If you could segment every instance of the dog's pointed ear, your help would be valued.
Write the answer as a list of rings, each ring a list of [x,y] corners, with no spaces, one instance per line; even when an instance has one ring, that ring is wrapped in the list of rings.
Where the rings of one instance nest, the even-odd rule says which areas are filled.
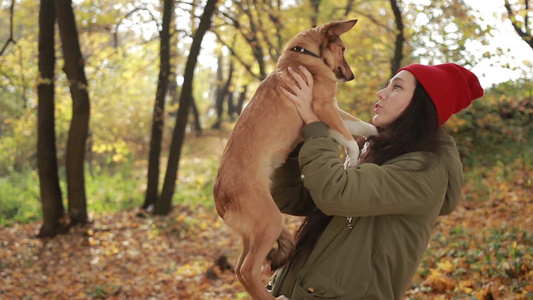
[[[339,36],[344,33],[348,31],[356,24],[358,20],[357,19],[353,19],[351,20],[339,21],[335,21],[328,23],[325,24],[319,27],[318,28],[319,31],[327,35],[334,35]]]

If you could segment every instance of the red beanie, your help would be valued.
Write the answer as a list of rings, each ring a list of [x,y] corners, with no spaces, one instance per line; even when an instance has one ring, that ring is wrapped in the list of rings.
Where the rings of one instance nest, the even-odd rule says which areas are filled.
[[[475,74],[461,66],[452,63],[431,66],[418,64],[412,64],[402,68],[398,72],[402,70],[406,70],[413,74],[429,95],[436,108],[438,116],[438,124],[439,128],[443,124],[454,114],[469,106],[472,101],[482,96],[484,92]]]

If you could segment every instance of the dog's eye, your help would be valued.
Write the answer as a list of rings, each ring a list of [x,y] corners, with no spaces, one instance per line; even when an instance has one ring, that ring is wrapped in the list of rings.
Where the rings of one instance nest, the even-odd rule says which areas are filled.
[[[344,54],[345,50],[345,47],[342,47],[342,51]]]

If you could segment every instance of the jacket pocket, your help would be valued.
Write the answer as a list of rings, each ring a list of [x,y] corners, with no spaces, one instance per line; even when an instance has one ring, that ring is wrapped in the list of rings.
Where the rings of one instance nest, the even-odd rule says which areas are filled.
[[[309,300],[332,299],[336,299],[345,295],[345,290],[341,287],[328,276],[316,271],[308,271],[304,269],[298,272],[297,278],[297,282],[292,293],[291,300]]]

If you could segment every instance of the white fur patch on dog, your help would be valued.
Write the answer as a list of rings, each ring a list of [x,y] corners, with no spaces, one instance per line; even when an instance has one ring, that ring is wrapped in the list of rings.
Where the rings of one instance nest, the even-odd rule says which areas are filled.
[[[351,121],[346,120],[344,123],[349,132],[353,135],[359,135],[367,137],[370,136],[376,135],[378,134],[377,129],[374,125],[361,121]]]
[[[359,156],[359,148],[357,142],[354,140],[348,140],[340,133],[334,130],[329,130],[331,137],[333,137],[337,142],[338,143],[345,148],[346,154],[346,158],[344,166],[346,170],[347,167],[348,168],[355,167]]]

